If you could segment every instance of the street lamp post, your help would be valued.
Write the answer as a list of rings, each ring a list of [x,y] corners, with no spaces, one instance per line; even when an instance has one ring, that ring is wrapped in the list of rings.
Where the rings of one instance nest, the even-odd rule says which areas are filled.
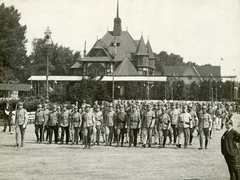
[[[47,29],[45,32],[45,40],[47,55],[46,70],[46,99],[48,102],[49,96],[49,88],[48,84],[49,64],[49,46],[52,42],[51,41],[51,32],[48,26]]]
[[[115,36],[113,41],[114,45],[114,59],[112,65],[112,101],[114,101],[114,87],[115,89],[114,85],[115,87],[114,82],[114,68],[117,57],[117,43],[116,38]]]

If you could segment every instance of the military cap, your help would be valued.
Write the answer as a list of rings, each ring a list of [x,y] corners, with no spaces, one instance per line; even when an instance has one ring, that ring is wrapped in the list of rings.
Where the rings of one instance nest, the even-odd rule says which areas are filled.
[[[63,107],[67,107],[67,104],[63,104]]]
[[[40,104],[38,104],[37,107],[40,108],[43,106]]]
[[[74,106],[74,109],[78,109],[78,106]]]
[[[23,102],[19,101],[21,102],[18,102],[18,105],[23,106]]]

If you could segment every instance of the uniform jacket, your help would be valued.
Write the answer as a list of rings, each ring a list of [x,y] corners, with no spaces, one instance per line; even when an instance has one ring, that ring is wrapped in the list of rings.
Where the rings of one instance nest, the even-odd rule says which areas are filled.
[[[232,129],[229,132],[227,131],[224,133],[221,139],[221,151],[224,156],[229,156],[227,155],[233,156],[237,156],[239,153],[237,147],[236,142],[240,142],[240,132],[239,134],[236,130]]]
[[[162,114],[161,113],[158,123],[157,128],[160,129],[167,129],[171,123],[171,121],[170,116],[166,113]]]
[[[140,128],[141,124],[141,118],[140,113],[136,111],[137,112],[130,112],[129,116],[128,127],[134,129]]]
[[[106,111],[105,114],[105,118],[103,120],[103,125],[110,127],[114,126],[116,119],[116,115],[115,111]]]
[[[145,111],[143,115],[142,124],[142,128],[149,128],[151,127],[152,129],[155,125],[155,112],[151,110],[149,111]]]
[[[80,127],[82,123],[82,117],[80,113],[78,112],[73,112],[71,115],[71,125],[74,127]]]
[[[35,123],[34,124],[38,125],[42,125],[44,122],[44,118],[45,118],[43,110],[38,110],[35,114]]]
[[[96,112],[94,113],[95,117],[95,125],[97,126],[101,126],[103,121],[103,115],[102,111],[98,111],[100,112]]]
[[[199,123],[198,121],[198,127],[201,128],[212,128],[212,122],[211,115],[207,113],[203,114],[205,113],[200,113],[198,119]]]
[[[56,111],[51,111],[49,114],[48,125],[50,126],[54,126],[58,125],[58,124],[60,120],[60,114]]]
[[[15,125],[19,126],[17,125],[23,125],[23,124],[27,125],[28,119],[27,111],[26,110],[22,108],[23,109],[20,109],[16,110],[15,119]]]
[[[121,112],[121,111],[117,114],[116,119],[116,125],[115,126],[119,129],[124,129],[127,124],[128,120],[128,116],[126,112]]]
[[[177,125],[178,124],[178,120],[180,115],[180,110],[179,109],[175,109],[175,108],[170,112],[169,116],[170,115],[171,120],[171,124],[173,125]]]
[[[180,114],[179,119],[178,127],[189,128],[191,119],[191,115],[189,113],[185,112],[185,113]]]
[[[95,117],[94,113],[90,112],[84,112],[82,115],[82,127],[84,128],[88,127],[92,127],[94,125],[95,121]]]
[[[64,112],[64,109],[61,113],[60,124],[60,126],[65,127],[69,126],[70,124],[71,115],[70,111],[66,110]]]

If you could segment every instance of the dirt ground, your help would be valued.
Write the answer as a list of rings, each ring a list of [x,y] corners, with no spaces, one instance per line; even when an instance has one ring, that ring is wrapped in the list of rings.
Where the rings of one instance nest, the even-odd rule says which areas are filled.
[[[0,132],[0,179],[6,180],[19,179],[78,179],[149,179],[172,180],[224,180],[229,179],[228,169],[220,149],[220,138],[224,130],[214,132],[213,138],[208,149],[198,150],[199,144],[199,140],[195,133],[193,144],[186,149],[178,149],[172,145],[168,145],[163,149],[158,149],[156,145],[151,148],[141,148],[141,144],[136,148],[128,148],[126,143],[123,147],[105,147],[103,143],[98,146],[94,146],[90,149],[84,150],[82,144],[78,145],[59,145],[53,144],[49,145],[45,143],[41,144],[37,144],[33,124],[29,124],[27,128],[25,138],[25,143],[23,148],[18,148],[14,147],[15,141],[15,136],[8,133]],[[234,125],[236,130],[240,119],[240,115],[234,114]]]

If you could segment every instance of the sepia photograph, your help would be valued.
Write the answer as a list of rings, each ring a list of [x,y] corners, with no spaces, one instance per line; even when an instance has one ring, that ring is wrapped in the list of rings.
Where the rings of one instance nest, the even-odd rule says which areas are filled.
[[[0,179],[7,180],[18,179],[22,180],[103,179],[149,179],[172,180],[240,180],[240,31],[240,0],[91,0],[6,0],[0,3],[0,150],[1,157],[0,170]]]

